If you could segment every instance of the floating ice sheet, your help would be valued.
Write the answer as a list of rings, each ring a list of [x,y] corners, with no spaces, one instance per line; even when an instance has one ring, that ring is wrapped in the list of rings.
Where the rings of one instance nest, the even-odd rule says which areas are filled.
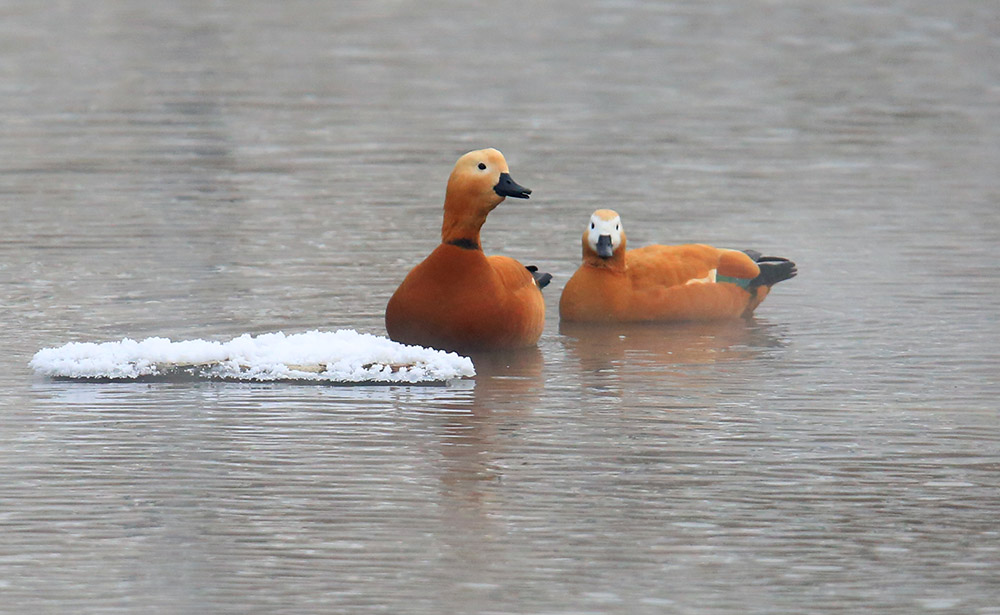
[[[309,381],[333,383],[437,383],[475,375],[473,364],[469,358],[435,349],[400,344],[385,338],[350,330],[339,330],[335,332],[314,331],[298,334],[270,333],[257,336],[246,334],[227,342],[200,340],[176,341],[156,337],[138,341],[127,338],[116,342],[94,343],[69,343],[57,348],[46,348],[36,353],[29,365],[39,374],[54,378],[112,380],[167,379],[171,377],[250,381]]]

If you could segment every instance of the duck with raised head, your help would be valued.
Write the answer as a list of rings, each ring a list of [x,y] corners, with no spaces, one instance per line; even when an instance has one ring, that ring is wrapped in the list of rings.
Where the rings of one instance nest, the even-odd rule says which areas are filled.
[[[552,277],[506,256],[485,256],[481,245],[480,231],[489,213],[508,197],[527,199],[532,191],[513,181],[503,155],[496,148],[468,152],[458,160],[448,180],[440,245],[408,274],[388,302],[384,317],[389,338],[399,342],[462,352],[513,349],[534,346],[540,337],[544,324],[545,308],[541,290]]]
[[[762,256],[759,252],[723,249],[701,244],[673,245],[653,245],[626,251],[626,237],[620,217],[614,210],[602,209],[594,212],[583,235],[583,263],[567,283],[560,299],[560,318],[568,322],[658,322],[705,321],[749,317],[765,298],[774,284],[794,277],[797,273],[796,265],[786,258]]]

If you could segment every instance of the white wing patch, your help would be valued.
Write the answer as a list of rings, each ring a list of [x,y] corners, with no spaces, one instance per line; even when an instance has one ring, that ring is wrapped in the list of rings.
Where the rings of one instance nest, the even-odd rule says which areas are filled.
[[[702,278],[696,278],[688,280],[685,284],[694,284],[715,283],[717,276],[717,269],[711,269],[708,274],[708,275]]]

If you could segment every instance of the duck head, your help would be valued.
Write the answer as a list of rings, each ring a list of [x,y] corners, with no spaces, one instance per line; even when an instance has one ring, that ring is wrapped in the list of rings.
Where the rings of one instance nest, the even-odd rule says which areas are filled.
[[[527,199],[532,191],[519,185],[511,178],[508,166],[502,154],[496,149],[488,148],[467,153],[458,160],[448,181],[444,207],[444,219],[442,229],[442,242],[479,249],[479,231],[488,214],[507,197]]]
[[[599,209],[592,214],[588,227],[583,236],[583,250],[584,260],[590,264],[601,266],[606,266],[622,260],[625,252],[626,238],[619,214],[611,209]]]

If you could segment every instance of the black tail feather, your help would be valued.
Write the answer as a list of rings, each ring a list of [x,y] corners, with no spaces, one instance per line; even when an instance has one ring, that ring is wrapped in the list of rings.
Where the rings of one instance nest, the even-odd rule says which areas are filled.
[[[749,282],[750,289],[762,286],[770,287],[779,282],[793,278],[797,275],[797,268],[795,263],[786,258],[781,257],[765,256],[754,250],[744,250],[758,265],[760,271],[759,275]]]
[[[539,289],[542,289],[548,285],[552,279],[552,275],[548,273],[543,273],[538,271],[538,267],[533,265],[525,267],[532,275]]]

